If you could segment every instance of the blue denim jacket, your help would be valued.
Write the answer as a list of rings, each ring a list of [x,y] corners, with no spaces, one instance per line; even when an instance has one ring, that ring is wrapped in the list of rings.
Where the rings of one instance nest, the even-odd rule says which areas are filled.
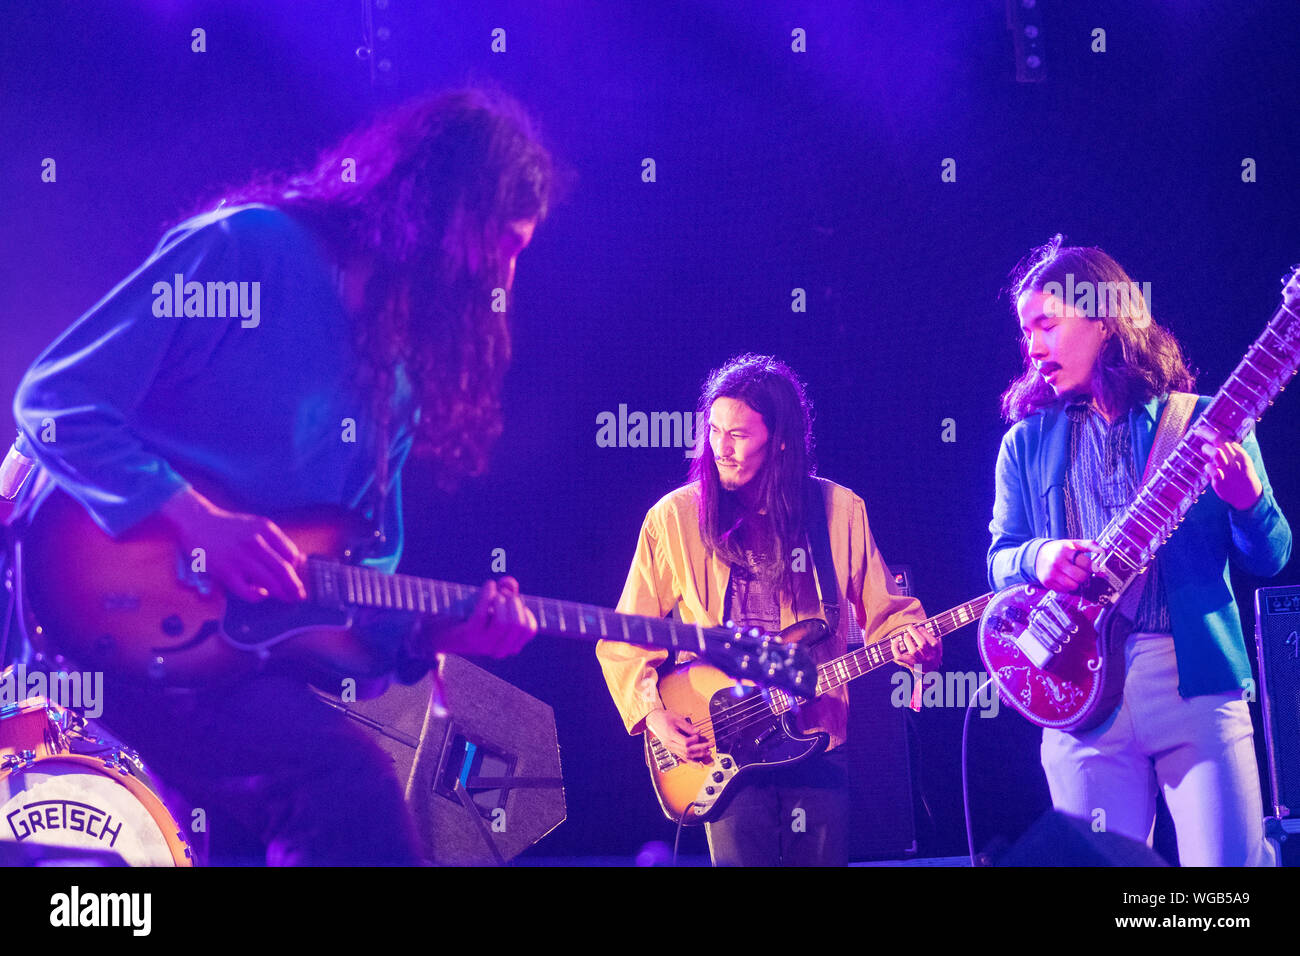
[[[1272,577],[1284,567],[1291,553],[1291,531],[1274,498],[1253,432],[1243,443],[1263,484],[1263,495],[1252,508],[1237,512],[1208,488],[1160,552],[1159,566],[1168,599],[1180,679],[1179,692],[1184,697],[1237,691],[1252,677],[1228,569],[1230,555],[1241,569],[1260,577]],[[989,582],[996,589],[1038,582],[1034,569],[1038,552],[1047,541],[1067,537],[1064,495],[1070,428],[1063,404],[1040,410],[1013,426],[1003,438],[996,469],[996,497],[990,529],[992,541],[988,556]],[[1165,399],[1138,404],[1128,413],[1137,474],[1143,474]],[[1209,397],[1198,399],[1197,415],[1209,404]]]

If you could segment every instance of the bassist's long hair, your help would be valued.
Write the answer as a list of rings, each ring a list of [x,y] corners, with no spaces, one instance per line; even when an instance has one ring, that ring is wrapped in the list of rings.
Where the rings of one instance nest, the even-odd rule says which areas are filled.
[[[703,543],[729,564],[746,564],[746,559],[734,538],[743,518],[761,520],[757,512],[764,512],[773,547],[759,572],[793,600],[797,581],[789,560],[791,549],[804,545],[804,481],[814,471],[812,424],[812,406],[798,377],[786,364],[771,356],[743,354],[711,373],[700,396],[697,419],[706,424],[698,429],[696,453],[689,473],[700,495],[699,528]],[[741,400],[761,416],[769,433],[766,460],[752,480],[758,483],[756,512],[748,515],[742,510],[737,495],[723,488],[712,450],[707,425],[709,411],[716,400],[723,397]]]

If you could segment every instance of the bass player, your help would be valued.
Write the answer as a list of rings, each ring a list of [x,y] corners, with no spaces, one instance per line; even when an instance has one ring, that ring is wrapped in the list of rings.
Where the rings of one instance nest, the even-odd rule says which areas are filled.
[[[685,622],[716,627],[729,620],[773,634],[801,619],[821,616],[823,599],[852,609],[870,642],[902,628],[894,658],[901,664],[934,667],[942,655],[937,637],[911,625],[925,619],[919,601],[889,593],[887,568],[872,537],[863,500],[847,488],[813,477],[810,404],[800,381],[781,360],[749,353],[733,359],[708,377],[698,407],[709,421],[691,468],[691,482],[662,498],[646,515],[618,611],[663,617],[676,607]],[[847,771],[841,750],[847,731],[847,694],[842,686],[802,708],[800,730],[828,732],[831,751],[788,768],[772,769],[740,782],[720,817],[706,825],[713,865],[845,865],[847,861]],[[602,641],[596,649],[614,701],[630,734],[650,732],[680,759],[709,761],[711,743],[681,714],[665,709],[657,691],[657,668],[667,655]],[[813,583],[814,555],[809,554],[811,516],[804,507],[810,481],[824,512],[836,581]],[[843,614],[836,629],[813,651],[819,662],[844,654],[850,614]]]

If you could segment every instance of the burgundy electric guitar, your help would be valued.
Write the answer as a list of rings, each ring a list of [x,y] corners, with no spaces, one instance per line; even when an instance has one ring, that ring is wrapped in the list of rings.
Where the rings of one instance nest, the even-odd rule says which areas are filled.
[[[289,666],[322,683],[326,675],[371,680],[384,676],[387,663],[377,660],[356,630],[360,613],[368,609],[453,618],[466,618],[477,600],[479,589],[407,575],[394,575],[350,563],[349,542],[360,539],[351,514],[334,510],[277,518],[277,523],[309,558],[302,576],[309,597],[303,602],[285,603],[272,599],[250,604],[228,595],[206,575],[191,572],[191,558],[182,554],[159,516],[150,517],[116,540],[101,531],[81,506],[61,491],[55,491],[40,507],[20,550],[27,628],[44,656],[63,655],[81,668],[104,669],[126,680],[169,686],[194,687],[239,678],[272,663]],[[604,639],[696,653],[738,676],[808,694],[815,688],[816,667],[808,650],[756,631],[698,627],[671,620],[624,615],[598,607],[538,597],[523,597],[543,633],[593,641]]]
[[[997,680],[1002,698],[1034,724],[1066,731],[1091,729],[1106,719],[1119,703],[1123,688],[1123,644],[1133,625],[1115,605],[1130,587],[1140,587],[1147,566],[1209,484],[1202,444],[1219,437],[1239,443],[1300,366],[1300,270],[1298,266],[1284,282],[1282,303],[1259,338],[1205,410],[1128,506],[1097,539],[1102,553],[1093,560],[1093,577],[1077,592],[1066,594],[1030,584],[1000,591],[985,610],[979,629],[979,651],[989,673]]]

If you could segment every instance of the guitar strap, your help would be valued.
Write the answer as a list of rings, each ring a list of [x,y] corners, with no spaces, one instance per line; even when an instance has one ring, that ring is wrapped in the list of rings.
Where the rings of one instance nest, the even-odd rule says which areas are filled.
[[[1144,487],[1150,482],[1154,474],[1180,441],[1190,422],[1195,410],[1197,395],[1185,392],[1171,392],[1159,422],[1139,488]],[[1117,605],[1118,610],[1128,618],[1133,619],[1146,584],[1141,587],[1129,587]]]
[[[1168,457],[1188,427],[1195,409],[1197,395],[1185,392],[1171,392],[1160,420],[1140,485],[1145,486],[1159,467]]]
[[[810,476],[805,479],[805,495],[804,508],[805,520],[815,571],[815,579],[825,618],[831,633],[837,633],[839,628],[840,610],[838,584],[834,567],[830,543],[825,500],[821,484],[817,479]]]

